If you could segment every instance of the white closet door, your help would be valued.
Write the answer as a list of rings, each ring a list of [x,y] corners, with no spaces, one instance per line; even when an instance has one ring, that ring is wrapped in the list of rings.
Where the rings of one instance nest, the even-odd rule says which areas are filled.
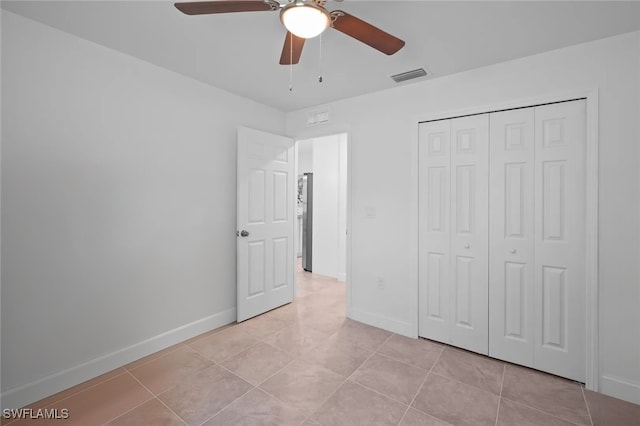
[[[451,190],[450,291],[451,315],[450,338],[451,344],[479,353],[488,354],[488,156],[489,118],[487,114],[451,119]]]
[[[536,148],[535,171],[535,264],[535,333],[536,341],[534,357],[536,368],[582,382],[585,380],[585,146],[586,101],[582,100],[543,106],[535,108],[535,140]]]
[[[534,346],[534,174],[534,108],[526,108],[490,114],[490,227],[489,344],[489,356],[528,366],[533,366]]]
[[[419,335],[449,344],[449,259],[450,173],[450,120],[420,123],[419,132],[419,291]]]

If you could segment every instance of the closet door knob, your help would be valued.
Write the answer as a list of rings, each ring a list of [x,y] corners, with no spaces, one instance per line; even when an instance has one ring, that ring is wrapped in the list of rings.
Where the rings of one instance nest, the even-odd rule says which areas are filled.
[[[509,253],[514,254],[518,251],[514,248],[509,251],[511,252]]]
[[[464,248],[469,249],[470,248],[470,244],[468,243],[464,245]]]

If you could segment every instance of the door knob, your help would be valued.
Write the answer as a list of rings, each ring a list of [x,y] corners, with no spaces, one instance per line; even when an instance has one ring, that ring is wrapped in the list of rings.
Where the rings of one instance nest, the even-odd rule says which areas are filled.
[[[464,248],[469,249],[470,248],[470,244],[468,243],[464,245]]]
[[[514,248],[509,251],[511,252],[509,253],[514,254],[518,251]]]
[[[245,237],[249,236],[249,232],[245,230],[242,230],[239,235],[243,237]]]

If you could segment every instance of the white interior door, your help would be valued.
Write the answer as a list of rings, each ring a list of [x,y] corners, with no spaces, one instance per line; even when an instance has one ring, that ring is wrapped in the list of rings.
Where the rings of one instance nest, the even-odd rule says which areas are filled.
[[[449,344],[450,336],[450,324],[449,320],[450,298],[449,286],[450,260],[449,252],[450,240],[449,230],[450,214],[450,120],[420,123],[419,132],[419,300],[419,335]]]
[[[488,354],[488,186],[488,160],[489,118],[487,114],[451,119],[451,185],[450,268],[451,344],[479,353]]]
[[[242,127],[238,129],[237,149],[237,295],[237,321],[240,322],[292,301],[294,280],[294,227],[296,218],[294,207],[295,189],[294,160],[294,143],[292,139]]]
[[[535,332],[536,342],[534,356],[536,368],[582,382],[585,380],[585,299],[586,295],[585,270],[585,165],[586,101],[582,100],[535,107],[535,210]]]
[[[534,362],[534,165],[534,108],[525,108],[490,114],[490,229],[489,342],[489,356],[532,367]]]

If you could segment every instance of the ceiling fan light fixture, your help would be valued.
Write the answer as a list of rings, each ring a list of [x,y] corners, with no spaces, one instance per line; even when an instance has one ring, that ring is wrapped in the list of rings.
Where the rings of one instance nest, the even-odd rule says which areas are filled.
[[[296,36],[307,39],[312,38],[317,36],[330,26],[331,19],[329,14],[323,7],[319,6],[312,1],[306,0],[302,1],[298,0],[288,4],[281,9],[280,19],[287,30]]]

